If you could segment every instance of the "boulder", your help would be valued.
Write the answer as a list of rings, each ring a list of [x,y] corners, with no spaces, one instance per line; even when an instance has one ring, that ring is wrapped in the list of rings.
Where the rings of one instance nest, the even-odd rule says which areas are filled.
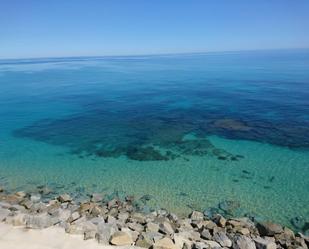
[[[201,234],[201,238],[208,240],[211,240],[212,239],[212,235],[210,234],[209,230],[205,229],[203,229],[200,234]]]
[[[93,239],[95,238],[96,232],[95,230],[87,230],[89,231],[85,231],[84,234],[84,240]]]
[[[245,236],[241,235],[237,236],[236,236],[232,239],[234,239],[233,244],[233,249],[256,249],[255,243],[249,238]]]
[[[73,222],[80,218],[81,217],[79,213],[77,212],[73,212],[68,219],[68,222],[72,223]]]
[[[279,225],[274,223],[268,222],[261,222],[257,223],[257,226],[256,226],[261,236],[272,236],[276,234],[282,233],[283,231],[283,230],[282,226]]]
[[[23,191],[19,191],[15,193],[15,197],[16,196],[20,198],[25,198],[27,195],[27,193]]]
[[[191,217],[189,218],[193,221],[203,220],[204,218],[204,216],[202,212],[194,211],[192,211],[189,217]]]
[[[119,212],[117,217],[118,219],[123,221],[126,222],[129,217],[129,213],[127,212],[122,212],[124,211],[120,212]]]
[[[58,199],[61,203],[70,202],[72,201],[72,199],[70,195],[66,194],[63,194],[59,196]]]
[[[129,233],[122,231],[116,231],[111,237],[110,242],[112,245],[121,246],[128,245],[132,245],[134,242],[132,238]]]
[[[91,209],[90,213],[91,215],[96,217],[100,215],[102,211],[100,207],[96,205]]]
[[[164,237],[166,238],[163,238],[155,242],[153,246],[153,249],[180,249],[182,248],[178,248],[173,242],[170,238]]]
[[[93,202],[97,202],[95,203],[99,202],[102,202],[103,200],[103,195],[98,193],[93,193],[91,196],[91,201]]]
[[[222,216],[218,214],[219,215],[215,215],[213,219],[213,220],[217,225],[221,227],[225,227],[226,223],[226,219]]]
[[[167,235],[170,235],[174,233],[174,230],[172,226],[169,222],[165,221],[165,222],[160,223],[159,227],[159,231]]]
[[[60,220],[55,217],[53,217],[45,213],[37,215],[27,215],[25,219],[26,221],[26,226],[27,228],[40,229],[49,227],[54,225],[58,223],[59,221]]]
[[[142,235],[147,241],[149,241],[155,242],[163,238],[163,234],[162,234],[158,232],[142,232],[141,236]]]
[[[79,221],[73,224],[71,224],[66,228],[66,232],[72,234],[83,234],[84,236],[84,238],[89,239],[92,235],[92,238],[94,238],[97,231],[97,226],[91,222],[86,220],[82,220],[84,221]]]
[[[146,239],[142,236],[140,236],[137,240],[135,244],[138,247],[148,248],[152,247],[153,243],[153,241],[150,241]]]
[[[275,243],[271,241],[264,239],[260,237],[258,237],[254,239],[255,244],[257,249],[275,249],[277,248]]]
[[[31,194],[30,199],[33,203],[39,202],[41,199],[41,195],[39,194]]]
[[[221,246],[226,247],[230,247],[232,246],[232,242],[227,236],[224,232],[219,232],[214,234],[213,239],[214,240],[220,244]]]
[[[33,206],[33,202],[30,200],[25,199],[21,201],[20,204],[21,205],[27,209],[29,209]]]
[[[138,223],[128,223],[128,225],[127,223],[128,227],[134,231],[136,231],[140,233],[144,230],[144,226]]]
[[[97,232],[95,236],[95,237],[99,243],[101,243],[107,245],[109,244],[109,242],[111,235],[117,231],[118,229],[115,225],[109,224],[103,222],[99,222],[97,226]]]
[[[144,215],[141,213],[133,213],[131,216],[131,220],[132,220],[136,222],[141,224],[145,224],[146,223],[146,219],[145,215]]]
[[[216,249],[221,248],[220,244],[215,241],[210,240],[207,240],[203,241],[204,246],[202,248],[207,248]],[[201,245],[199,246],[201,249]],[[205,247],[206,244],[207,247]]]
[[[191,248],[192,246],[192,241],[187,238],[187,236],[183,236],[183,234],[179,233],[175,233],[173,237],[174,237],[175,245],[179,248],[184,248],[185,245],[187,248]]]

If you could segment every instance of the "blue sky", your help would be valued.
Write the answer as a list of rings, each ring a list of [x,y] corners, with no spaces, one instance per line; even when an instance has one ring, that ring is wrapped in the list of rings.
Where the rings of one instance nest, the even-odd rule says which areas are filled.
[[[309,48],[309,0],[144,0],[46,0],[0,0],[0,58],[48,57],[53,56],[68,56],[142,54],[219,51],[260,49],[285,48]]]

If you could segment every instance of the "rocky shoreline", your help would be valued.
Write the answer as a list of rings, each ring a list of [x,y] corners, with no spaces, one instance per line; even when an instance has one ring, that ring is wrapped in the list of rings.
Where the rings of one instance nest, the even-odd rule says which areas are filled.
[[[163,209],[145,212],[134,206],[134,196],[127,196],[123,199],[115,198],[107,201],[102,194],[91,194],[87,200],[81,201],[74,200],[69,194],[62,194],[55,198],[42,198],[43,194],[48,194],[49,190],[45,186],[40,189],[41,194],[30,194],[22,191],[14,193],[9,193],[0,188],[0,221],[5,223],[30,229],[42,229],[54,226],[60,227],[70,234],[81,234],[85,240],[94,239],[103,245],[130,246],[158,249],[197,249],[220,248],[251,249],[274,249],[279,248],[292,249],[309,248],[309,238],[301,233],[296,234],[289,228],[270,222],[255,222],[247,217],[237,218],[226,218],[219,214],[215,214],[210,217],[200,211],[194,211],[187,217],[180,217]]]

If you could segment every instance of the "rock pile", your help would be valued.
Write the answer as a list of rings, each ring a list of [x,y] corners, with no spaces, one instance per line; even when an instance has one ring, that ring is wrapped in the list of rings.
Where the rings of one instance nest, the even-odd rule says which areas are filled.
[[[99,243],[115,245],[133,245],[144,248],[163,249],[197,249],[220,248],[251,249],[274,249],[278,248],[293,249],[308,248],[309,238],[301,233],[296,234],[288,228],[269,222],[255,223],[247,218],[233,218],[227,219],[219,214],[208,217],[203,212],[193,211],[187,218],[181,218],[174,214],[162,209],[154,211],[142,212],[134,206],[134,197],[128,196],[121,200],[117,198],[107,201],[99,194],[92,194],[88,200],[81,202],[76,202],[67,193],[44,202],[38,194],[33,195],[23,192],[8,194],[3,191],[0,194],[0,221],[17,226],[22,226],[33,229],[42,229],[52,226],[59,226],[64,228],[67,233],[83,235],[85,240],[96,239]]]

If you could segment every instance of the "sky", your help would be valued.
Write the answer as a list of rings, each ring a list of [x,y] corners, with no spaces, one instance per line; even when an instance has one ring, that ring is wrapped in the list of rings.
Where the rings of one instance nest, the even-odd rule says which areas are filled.
[[[309,0],[108,0],[24,0],[0,0],[0,58],[21,58],[77,56],[126,55],[223,51],[295,48],[309,48]]]

